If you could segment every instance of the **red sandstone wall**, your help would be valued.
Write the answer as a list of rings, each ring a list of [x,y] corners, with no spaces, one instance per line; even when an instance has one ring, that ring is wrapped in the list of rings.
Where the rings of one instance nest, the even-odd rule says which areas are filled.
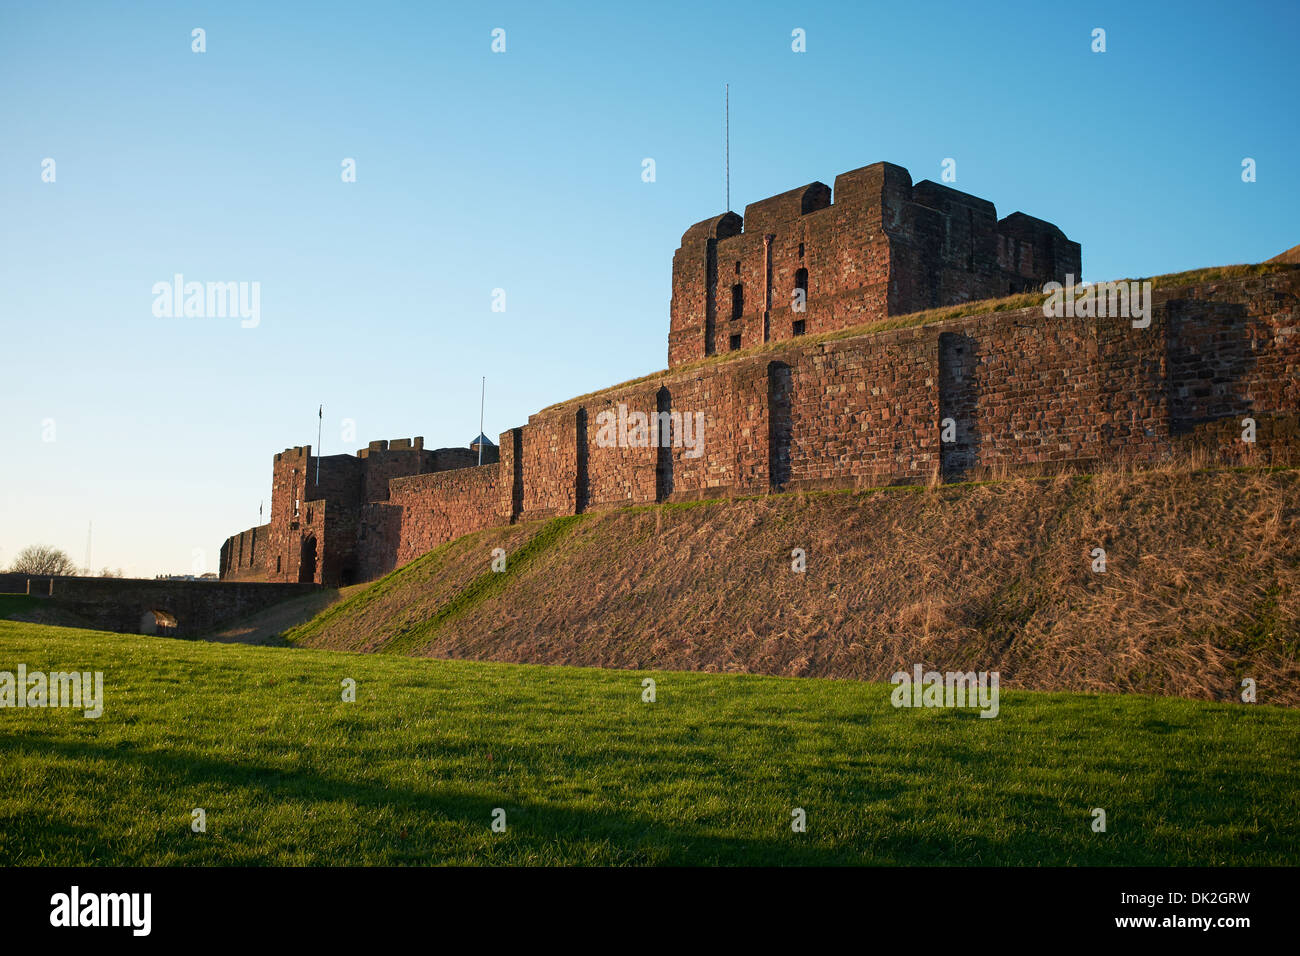
[[[446,542],[473,531],[506,523],[510,519],[498,511],[499,462],[488,465],[444,471],[393,480],[389,503],[400,509],[400,528],[395,560],[399,566]]]
[[[746,207],[745,232],[716,241],[716,278],[710,305],[715,317],[714,353],[732,351],[736,335],[741,348],[795,337],[795,321],[803,321],[803,335],[844,327],[889,314],[891,303],[891,241],[886,228],[902,229],[911,185],[905,170],[882,163],[836,177],[836,205],[830,206],[830,188],[815,183]],[[674,268],[674,303],[686,308],[707,284],[687,269],[708,269],[705,249]],[[675,320],[680,331],[675,349],[670,341],[670,367],[700,356],[697,336],[687,334],[688,314],[684,311]],[[808,284],[804,312],[792,310],[796,276],[799,269],[808,270]],[[744,311],[739,319],[733,318],[733,287],[738,284],[743,288]]]
[[[320,548],[314,582],[328,586],[346,586],[360,581],[358,545],[360,510],[353,502],[335,502],[326,500],[312,505],[308,515],[318,524],[304,526],[307,534],[317,534]]]
[[[760,493],[768,489],[769,448],[768,395],[768,367],[771,357],[764,356],[668,377],[665,382],[671,396],[671,407],[683,415],[705,413],[701,456],[688,458],[689,448],[671,447],[672,473],[672,499],[715,496],[724,493]]]
[[[424,450],[422,437],[371,442],[368,447],[357,452],[357,458],[362,460],[364,473],[363,502],[387,501],[390,481],[397,478],[457,468],[471,467],[477,464],[477,454],[467,448],[443,448],[435,450]]]
[[[577,439],[578,420],[576,408],[563,408],[532,415],[522,430],[522,448],[518,466],[524,474],[523,513],[526,517],[576,513],[577,499],[578,444]]]
[[[372,502],[362,506],[359,513],[357,527],[357,556],[358,576],[361,581],[375,580],[393,570],[397,565],[397,555],[401,540],[402,508],[387,502]]]
[[[408,439],[390,441],[380,440],[370,442],[367,448],[358,450],[357,457],[364,461],[364,479],[363,502],[375,502],[387,500],[389,493],[389,482],[393,479],[434,470],[426,464],[430,453],[423,451],[423,438],[418,438],[413,442]]]
[[[942,417],[952,417],[956,421],[960,448],[970,451],[963,467],[944,466],[945,477],[961,477],[964,468],[996,468],[1050,463],[1107,461],[1121,456],[1151,461],[1168,454],[1168,417],[1163,388],[1163,331],[1158,319],[1146,330],[1134,330],[1127,319],[1045,318],[1038,307],[935,325],[939,340]],[[944,445],[942,455],[955,450]]]
[[[235,581],[265,581],[267,572],[266,557],[269,547],[269,525],[262,525],[242,532],[227,539],[223,544],[220,551],[219,575],[221,579]]]
[[[618,420],[619,404],[623,405],[627,418],[636,412],[646,415],[647,421],[657,413],[658,383],[602,393],[597,399],[583,405],[586,415],[585,444],[587,487],[583,508],[651,503],[657,500],[657,479],[656,466],[659,454],[658,447],[630,447],[618,444],[620,425]],[[608,428],[604,423],[607,415],[609,423]]]
[[[500,434],[498,450],[499,456],[499,476],[496,493],[496,508],[498,513],[512,523],[523,511],[522,443],[523,427],[511,429]]]
[[[591,506],[652,502],[665,483],[655,449],[598,449],[594,440],[598,414],[624,401],[631,409],[653,410],[661,386],[678,412],[706,410],[705,455],[693,461],[674,448],[668,486],[674,500],[699,494],[928,479],[937,467],[949,480],[977,476],[990,469],[1123,460],[1155,462],[1172,454],[1182,434],[1196,433],[1201,444],[1211,441],[1205,421],[1231,419],[1233,429],[1216,426],[1212,441],[1228,449],[1226,460],[1273,461],[1296,446],[1295,410],[1300,404],[1296,325],[1298,272],[1157,293],[1151,325],[1138,330],[1125,318],[1046,318],[1038,307],[822,343],[724,362],[596,394],[581,403],[589,418],[587,475]],[[1253,448],[1233,439],[1241,416],[1252,410],[1260,419],[1260,439]],[[957,442],[940,442],[941,421],[949,416],[956,422]],[[569,476],[552,474],[542,480],[565,485]],[[539,480],[525,471],[526,487]]]
[[[935,466],[938,453],[937,335],[926,329],[882,333],[868,338],[835,341],[802,349],[784,358],[790,367],[791,390],[790,487],[819,487],[831,485],[888,483],[895,480],[925,481]]]
[[[965,346],[968,364],[964,391],[957,390],[959,431],[974,445],[973,466],[1010,468],[1051,462],[1158,461],[1188,443],[1212,448],[1222,461],[1263,463],[1288,460],[1294,451],[1296,409],[1300,408],[1299,341],[1295,332],[1300,272],[1157,292],[1151,326],[1138,330],[1125,318],[1045,318],[1037,308],[962,319],[925,328],[939,331],[942,344]],[[1262,432],[1253,447],[1239,440],[1241,417],[1256,417]]]
[[[551,468],[539,475],[531,467],[540,455],[524,460],[525,514],[542,512],[532,502],[550,502],[554,513],[572,513],[575,506],[580,509],[652,503],[665,497],[677,500],[728,493],[750,493],[767,491],[770,447],[768,413],[769,359],[763,356],[670,375],[644,383],[611,389],[533,416],[524,431],[524,448],[541,449],[543,441],[556,441],[565,450],[570,427],[580,438],[582,451],[571,470]],[[669,413],[668,448],[661,447],[662,437],[648,426],[663,411]],[[647,443],[638,445],[631,415],[638,412],[647,416]],[[686,444],[682,416],[690,416],[690,445]],[[569,504],[570,488],[583,492]],[[504,464],[507,436],[502,435]],[[618,418],[621,404],[625,418]]]
[[[1300,269],[1277,276],[1266,276],[1220,283],[1206,283],[1177,290],[1168,299],[1168,389],[1172,435],[1176,446],[1208,449],[1221,462],[1247,464],[1295,463],[1300,460]],[[1257,441],[1253,446],[1239,441],[1245,416],[1257,419]]]
[[[346,535],[346,528],[355,528],[355,513],[360,506],[364,487],[364,461],[349,455],[311,456],[311,446],[296,446],[278,454],[274,457],[267,565],[267,581],[295,583],[304,578],[333,585],[339,582],[327,575],[322,579],[322,569],[326,567],[327,546],[333,543],[329,567],[341,567],[346,558],[347,544],[340,534]],[[316,541],[316,567],[313,573],[302,568],[303,544],[313,536]],[[327,542],[323,502],[328,502],[332,530]]]
[[[268,580],[274,582],[297,582],[299,578],[300,547],[299,524],[306,493],[306,477],[308,463],[311,459],[309,446],[297,446],[276,455],[274,460],[269,528],[270,547],[267,558]],[[295,517],[295,502],[299,515]]]
[[[1243,416],[1262,407],[1277,411],[1300,409],[1300,368],[1297,363],[1300,340],[1300,315],[1297,311],[1297,293],[1300,286],[1300,274],[1290,273],[1292,281],[1281,285],[1269,276],[1239,282],[1245,295],[1222,298],[1218,282],[1181,289],[1168,299],[1171,412],[1177,429],[1217,418]]]

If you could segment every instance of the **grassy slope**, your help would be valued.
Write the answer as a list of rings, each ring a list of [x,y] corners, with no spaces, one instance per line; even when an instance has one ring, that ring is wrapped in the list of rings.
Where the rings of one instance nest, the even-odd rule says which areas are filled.
[[[0,710],[0,864],[447,863],[1296,864],[1300,859],[1296,781],[1300,713],[1272,707],[1125,696],[1003,693],[998,719],[980,719],[971,712],[899,710],[889,706],[887,684],[658,672],[658,702],[641,702],[642,673],[494,664],[211,644],[0,622],[0,669],[93,669],[105,672],[105,714],[96,721],[62,710]],[[358,681],[358,703],[341,703],[338,687],[345,676]],[[508,832],[491,834],[489,816],[497,806],[506,809]],[[808,811],[808,833],[790,832],[790,809]],[[189,832],[193,807],[207,810],[208,833]],[[1108,832],[1090,830],[1094,806],[1108,811]]]
[[[473,587],[487,565],[480,565],[480,557],[490,562],[492,551],[498,547],[509,552],[522,549],[541,528],[537,522],[490,529],[449,542],[411,562],[343,601],[334,604],[303,626],[288,631],[288,638],[295,641],[306,629],[312,633],[328,632],[330,648],[367,651],[398,648],[410,642],[413,635],[427,631],[430,621],[438,618],[444,607],[453,603],[464,604],[462,594]],[[382,631],[356,625],[359,621],[383,621]]]
[[[1261,702],[1300,703],[1300,471],[1155,472],[766,498],[597,513],[555,525],[532,523],[466,536],[408,565],[288,635],[301,646],[392,651],[441,657],[884,680],[918,662],[942,670],[998,670],[1010,686],[1049,690],[1132,691],[1224,700],[1236,699],[1243,676],[1257,680]],[[488,571],[492,547],[505,546],[511,553],[543,531],[548,544],[499,576]],[[1092,573],[1090,551],[1099,545],[1109,553],[1106,574]],[[797,546],[807,551],[807,573],[792,574],[789,553]]]

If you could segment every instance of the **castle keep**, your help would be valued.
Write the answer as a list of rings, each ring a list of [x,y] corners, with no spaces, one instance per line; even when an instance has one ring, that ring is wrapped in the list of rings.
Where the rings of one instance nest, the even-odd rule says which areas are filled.
[[[807,338],[925,309],[1017,293],[1080,274],[1080,247],[1051,224],[1017,212],[999,221],[991,203],[931,182],[913,183],[902,167],[880,163],[837,176],[834,191],[817,182],[691,226],[674,256],[668,371],[546,408],[485,446],[482,466],[476,448],[425,450],[422,439],[372,443],[354,455],[313,457],[309,445],[274,456],[270,521],[229,538],[220,550],[222,579],[343,584],[371,580],[460,535],[494,525],[603,508],[733,494],[960,479],[1004,468],[1161,461],[1195,445],[1222,461],[1258,464],[1293,460],[1300,449],[1300,338],[1297,334],[1300,267],[1281,263],[1269,272],[1156,288],[1150,324],[1140,329],[1124,318],[1045,318],[1041,306],[986,312],[890,330]],[[1241,441],[1243,416],[1255,421],[1255,442]],[[674,440],[685,422],[701,422],[697,434]]]
[[[1080,247],[1052,224],[1017,212],[999,221],[992,203],[927,180],[913,186],[907,170],[893,164],[879,163],[836,176],[834,192],[820,181],[747,206],[743,219],[731,211],[688,228],[674,257],[669,346],[669,367],[720,352],[737,350],[760,343],[846,328],[890,316],[1039,289],[1047,282],[1080,275]]]

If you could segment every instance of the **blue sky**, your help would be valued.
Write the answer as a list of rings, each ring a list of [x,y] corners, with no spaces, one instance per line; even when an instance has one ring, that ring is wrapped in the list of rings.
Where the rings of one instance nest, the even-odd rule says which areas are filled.
[[[1298,4],[667,3],[610,5],[365,3],[4,3],[0,14],[0,566],[30,542],[53,543],[83,562],[88,521],[95,524],[92,563],[142,575],[215,567],[222,539],[257,522],[275,451],[316,441],[317,404],[325,403],[324,453],[353,452],[371,439],[423,435],[430,446],[465,445],[478,431],[479,376],[487,375],[486,431],[493,436],[550,403],[665,367],[671,257],[686,226],[723,210],[721,88],[731,83],[732,208],[881,159],[937,181],[944,157],[957,160],[956,188],[1055,222],[1083,246],[1083,275],[1093,281],[1264,259],[1300,242],[1295,170]],[[178,272],[188,280],[260,282],[261,324],[244,329],[237,318],[156,318],[151,287]],[[1256,159],[1258,181],[1241,182],[1242,158]],[[506,29],[506,53],[491,53],[491,30]],[[1093,28],[1106,29],[1107,52],[1090,51]],[[792,29],[806,30],[807,53],[791,52]],[[341,162],[356,159],[357,182],[341,182]],[[206,30],[206,53],[191,52],[194,27]],[[506,290],[506,312],[490,310],[494,288]],[[645,157],[656,160],[656,182],[640,178]],[[41,182],[43,159],[55,159],[55,182]]]

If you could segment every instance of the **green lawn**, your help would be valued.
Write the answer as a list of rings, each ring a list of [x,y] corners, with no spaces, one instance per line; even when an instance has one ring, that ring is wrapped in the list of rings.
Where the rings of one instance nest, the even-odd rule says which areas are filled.
[[[642,672],[426,660],[296,649],[232,646],[0,622],[0,670],[103,670],[106,712],[97,721],[67,710],[0,709],[0,864],[1110,864],[1295,864],[1300,861],[1297,795],[1300,713],[1261,705],[1227,705],[1141,697],[1002,692],[1000,717],[990,720],[962,711],[893,709],[887,685],[840,681],[656,672],[658,702],[642,703]],[[190,832],[191,809],[206,809],[207,833]],[[807,833],[791,832],[791,808],[807,810]],[[357,703],[340,701],[343,678],[357,680]],[[1108,832],[1090,829],[1094,806],[1107,810]],[[491,832],[492,811],[505,809],[507,832]]]

